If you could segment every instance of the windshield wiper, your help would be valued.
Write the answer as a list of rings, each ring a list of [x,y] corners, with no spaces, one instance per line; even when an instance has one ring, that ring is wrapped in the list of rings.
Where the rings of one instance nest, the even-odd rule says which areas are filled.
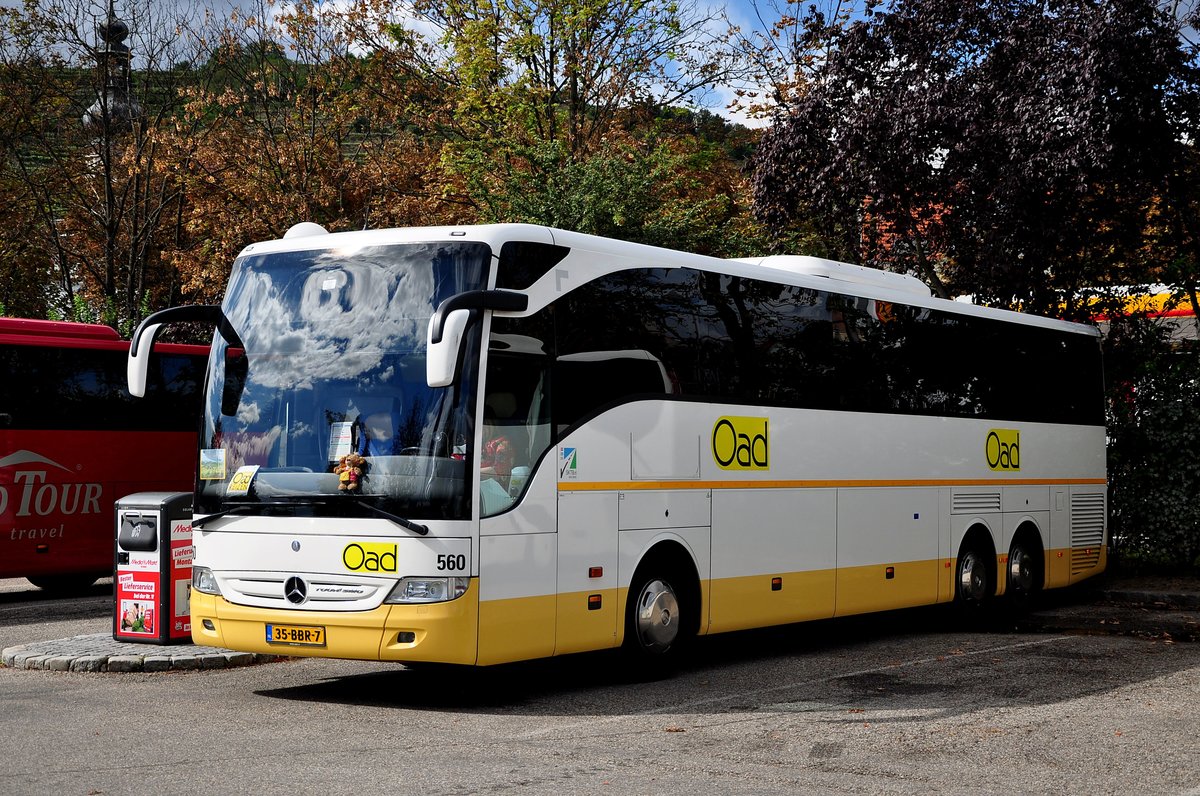
[[[269,511],[274,508],[284,507],[293,508],[300,506],[314,506],[319,504],[312,501],[262,501],[254,503],[241,503],[235,504],[226,509],[210,514],[192,522],[192,528],[201,527],[209,521],[233,514],[251,510],[261,510],[265,508]]]
[[[376,506],[367,501],[359,499],[354,499],[355,504],[391,521],[406,529],[423,536],[429,533],[428,527],[391,513]]]

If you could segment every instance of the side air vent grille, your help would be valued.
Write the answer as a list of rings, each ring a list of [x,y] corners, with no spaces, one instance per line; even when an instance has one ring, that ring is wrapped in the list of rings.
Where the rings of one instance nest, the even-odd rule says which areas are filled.
[[[1073,576],[1094,568],[1099,564],[1100,554],[1100,548],[1071,549],[1071,572]]]
[[[1071,495],[1071,564],[1072,574],[1078,574],[1098,565],[1104,541],[1105,517],[1105,496],[1102,492]]]
[[[1001,512],[1001,492],[957,492],[952,495],[952,514],[965,514]]]

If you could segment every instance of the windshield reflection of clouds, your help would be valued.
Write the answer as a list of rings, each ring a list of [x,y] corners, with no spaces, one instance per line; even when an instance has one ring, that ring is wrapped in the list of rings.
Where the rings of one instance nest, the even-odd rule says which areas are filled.
[[[437,289],[432,264],[445,256],[444,244],[372,247],[349,253],[332,250],[279,254],[248,258],[234,281],[227,303],[231,322],[239,329],[251,360],[254,383],[270,388],[310,388],[315,381],[356,378],[381,365],[385,352],[412,352],[423,348],[427,321],[434,308]]]
[[[244,401],[239,407],[237,415],[238,421],[243,425],[252,425],[257,423],[261,416],[261,411],[258,404],[254,402]]]

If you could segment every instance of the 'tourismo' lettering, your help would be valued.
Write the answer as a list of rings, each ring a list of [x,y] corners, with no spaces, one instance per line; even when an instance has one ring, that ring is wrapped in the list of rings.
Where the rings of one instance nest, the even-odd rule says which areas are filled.
[[[726,470],[769,470],[769,431],[767,418],[745,417],[722,417],[714,424],[711,440],[711,449],[715,461],[720,468]]]
[[[989,468],[994,471],[1020,471],[1020,431],[1007,429],[993,429],[988,432],[985,445],[985,454]]]
[[[361,542],[353,542],[345,547],[342,554],[343,564],[351,571],[385,572],[392,573],[397,572],[396,544]]]

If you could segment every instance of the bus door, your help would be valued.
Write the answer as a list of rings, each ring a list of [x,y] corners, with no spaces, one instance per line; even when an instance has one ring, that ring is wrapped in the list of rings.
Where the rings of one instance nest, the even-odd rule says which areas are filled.
[[[479,581],[480,585],[479,664],[490,664],[554,654],[559,585],[558,581],[557,486],[551,444],[548,336],[531,327],[527,319],[495,319],[489,344],[484,388],[479,401],[476,464],[479,476]],[[515,327],[521,334],[501,332]]]

